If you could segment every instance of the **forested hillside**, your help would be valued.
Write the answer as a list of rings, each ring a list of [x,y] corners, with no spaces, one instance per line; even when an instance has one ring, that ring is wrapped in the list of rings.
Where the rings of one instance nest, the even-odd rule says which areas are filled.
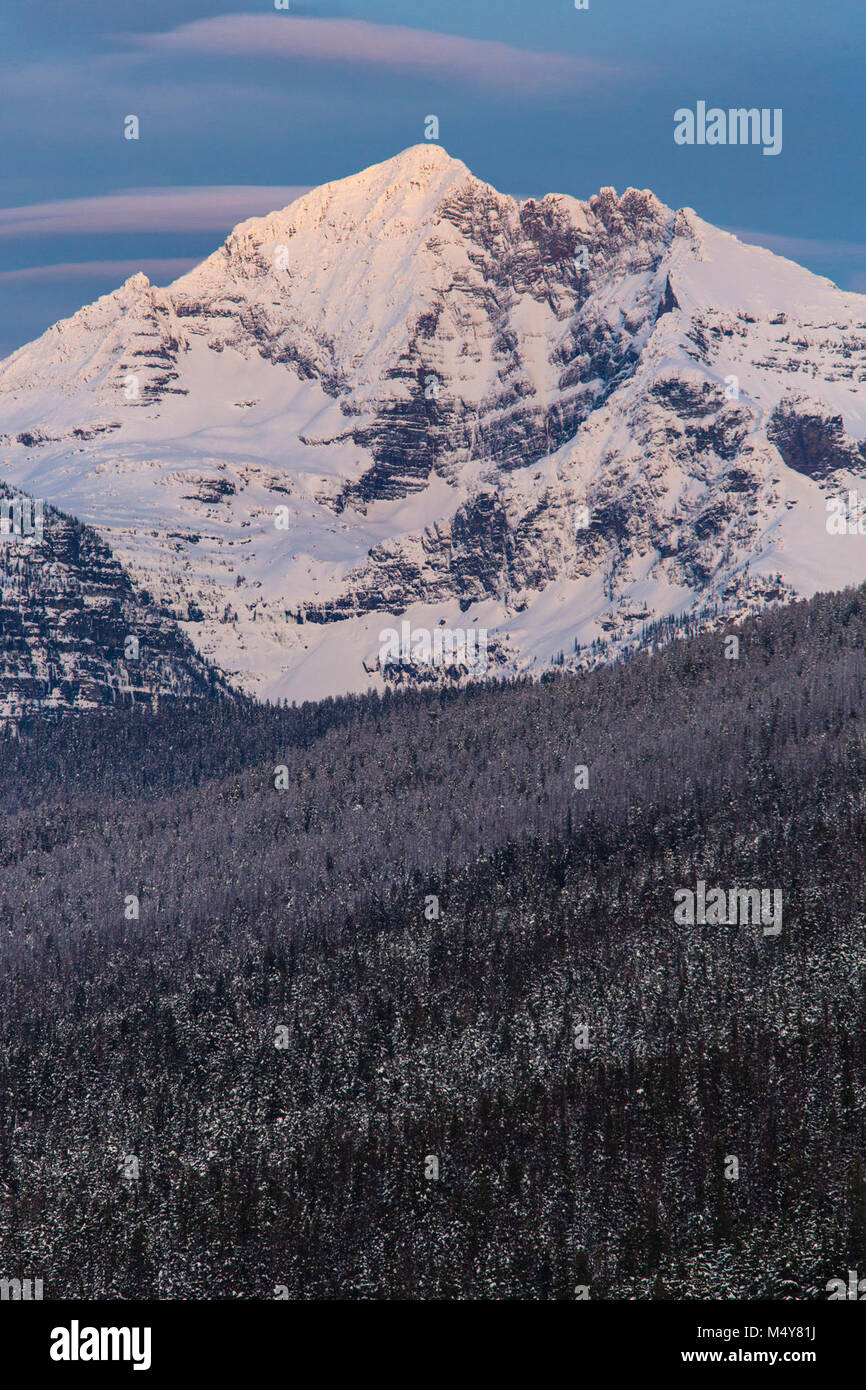
[[[612,667],[529,682],[269,709],[246,702],[189,702],[158,713],[136,708],[29,727],[3,743],[0,926],[0,1272],[43,1277],[47,1297],[552,1298],[681,1297],[826,1297],[825,1282],[866,1261],[866,941],[866,587],[771,611],[737,629],[739,656],[725,657],[727,630],[692,637]],[[782,890],[785,920],[777,937],[755,925],[683,926],[674,922],[674,894],[697,884]]]

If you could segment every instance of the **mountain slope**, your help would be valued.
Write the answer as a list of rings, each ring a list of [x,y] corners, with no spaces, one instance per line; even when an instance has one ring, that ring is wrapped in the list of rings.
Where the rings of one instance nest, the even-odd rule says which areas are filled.
[[[5,731],[30,714],[157,703],[160,696],[185,697],[224,693],[224,683],[206,666],[170,616],[160,610],[148,593],[137,591],[99,536],[72,518],[47,507],[39,536],[0,536],[0,727]]]
[[[866,427],[866,300],[706,224],[689,210],[671,211],[647,191],[606,189],[586,203],[559,194],[522,202],[494,191],[437,146],[426,145],[311,193],[282,211],[241,224],[211,258],[164,290],[138,275],[0,364],[0,475],[98,528],[131,575],[182,621],[197,648],[255,695],[300,698],[382,686],[379,632],[406,617],[414,627],[485,628],[494,671],[539,669],[563,651],[580,664],[639,640],[645,623],[672,614],[749,611],[776,599],[856,582],[866,573],[862,537],[828,535],[825,500],[863,480]]]

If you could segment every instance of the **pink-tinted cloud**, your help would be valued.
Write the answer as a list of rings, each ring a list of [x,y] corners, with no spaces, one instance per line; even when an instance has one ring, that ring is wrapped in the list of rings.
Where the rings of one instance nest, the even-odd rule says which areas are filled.
[[[312,18],[276,13],[267,15],[237,14],[197,20],[167,32],[123,36],[123,42],[154,52],[214,54],[235,57],[242,55],[389,69],[430,78],[467,80],[481,85],[531,91],[568,88],[590,80],[606,80],[627,74],[625,68],[574,55],[516,49],[500,42],[357,20]]]
[[[92,197],[62,200],[0,210],[0,238],[11,238],[68,235],[96,235],[120,233],[173,233],[207,231],[224,231],[244,219],[281,209],[309,190],[305,187],[253,185],[134,189]]]
[[[795,237],[779,234],[766,233],[731,227],[727,230],[745,242],[763,247],[785,257],[799,261],[811,259],[820,260],[851,260],[866,263],[866,243]]]
[[[144,272],[153,283],[168,282],[186,273],[199,263],[201,258],[179,258],[145,258],[137,260],[107,260],[84,262],[69,262],[16,269],[0,272],[0,284],[9,284],[33,282],[56,282],[92,278],[107,278],[120,283],[139,271]]]

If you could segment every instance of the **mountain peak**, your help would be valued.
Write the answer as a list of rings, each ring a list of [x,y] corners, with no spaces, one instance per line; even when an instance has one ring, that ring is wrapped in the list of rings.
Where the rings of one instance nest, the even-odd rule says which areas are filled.
[[[586,203],[561,193],[524,201],[498,192],[437,144],[424,142],[345,179],[319,186],[278,212],[242,223],[210,258],[163,290],[137,275],[0,366],[0,457],[5,479],[97,528],[149,594],[192,629],[197,646],[246,689],[275,698],[316,698],[391,680],[375,662],[376,638],[387,616],[463,631],[462,619],[489,632],[488,650],[501,674],[540,669],[559,652],[578,665],[633,648],[649,623],[687,612],[745,612],[790,594],[862,580],[862,561],[826,530],[826,489],[860,491],[866,478],[865,299],[843,294],[795,265],[663,204],[649,189],[604,187]]]
[[[442,146],[431,143],[422,143],[410,147],[386,160],[343,178],[314,189],[308,198],[321,194],[330,197],[356,194],[365,199],[392,196],[397,191],[421,188],[437,196],[449,187],[473,177],[464,162],[451,156]]]
[[[391,169],[397,177],[430,176],[442,170],[469,172],[467,166],[460,160],[450,155],[444,147],[432,142],[423,142],[407,148],[378,165],[371,166],[370,172],[374,169]]]
[[[281,243],[302,233],[302,240],[294,244],[313,255],[322,238],[335,244],[361,236],[365,241],[375,243],[416,233],[422,236],[443,202],[453,191],[475,180],[466,165],[436,144],[419,144],[354,174],[315,187],[282,210],[261,218],[252,218],[238,225],[215,256],[220,268],[223,254],[242,260],[255,253],[255,248],[269,242]],[[200,272],[196,269],[177,283],[196,284]]]

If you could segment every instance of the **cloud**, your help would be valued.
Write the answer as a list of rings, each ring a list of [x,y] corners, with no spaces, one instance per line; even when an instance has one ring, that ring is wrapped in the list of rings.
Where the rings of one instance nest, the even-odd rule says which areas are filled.
[[[241,55],[390,69],[414,76],[467,80],[480,85],[534,91],[568,88],[588,80],[606,80],[626,74],[626,68],[574,55],[518,49],[496,41],[356,20],[274,15],[235,14],[198,20],[163,33],[124,35],[121,41],[151,52],[218,55],[235,58]]]
[[[866,264],[866,243],[794,237],[731,227],[724,228],[744,242],[763,247],[785,257],[799,261],[811,259],[833,261],[843,260]]]
[[[131,233],[174,233],[225,230],[248,218],[283,208],[308,191],[307,186],[227,185],[184,188],[158,188],[134,189],[84,198],[61,200],[0,210],[0,238]]]
[[[83,262],[69,262],[16,269],[0,272],[0,284],[65,281],[92,278],[107,278],[120,283],[139,271],[144,272],[152,282],[169,282],[186,273],[199,263],[201,258],[178,258],[143,258],[135,260],[107,260]]]

